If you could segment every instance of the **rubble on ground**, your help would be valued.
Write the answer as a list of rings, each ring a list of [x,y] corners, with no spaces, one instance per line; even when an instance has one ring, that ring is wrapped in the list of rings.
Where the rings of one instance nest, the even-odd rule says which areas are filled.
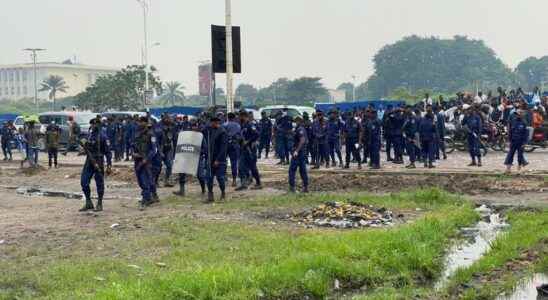
[[[353,228],[372,227],[393,226],[393,213],[385,208],[376,208],[369,205],[353,202],[348,203],[334,202],[327,202],[318,206],[294,215],[290,219],[295,222],[309,226],[341,228]]]
[[[20,195],[31,196],[57,197],[60,197],[70,199],[82,199],[83,195],[80,193],[57,191],[45,189],[38,186],[23,186],[16,189],[16,193]]]

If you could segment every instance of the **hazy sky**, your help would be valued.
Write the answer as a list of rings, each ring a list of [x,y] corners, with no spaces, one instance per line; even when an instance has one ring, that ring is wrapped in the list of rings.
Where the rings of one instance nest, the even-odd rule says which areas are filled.
[[[372,57],[383,45],[394,42],[408,35],[451,37],[458,34],[485,40],[506,64],[514,68],[519,61],[529,56],[548,55],[548,16],[548,0],[233,0],[233,24],[242,26],[243,75],[236,75],[236,83],[248,82],[263,87],[279,77],[321,76],[328,87],[335,88],[340,82],[351,81],[351,75],[356,74],[360,83],[373,73]],[[43,47],[49,50],[39,56],[41,60],[58,61],[77,55],[80,62],[88,64],[119,67],[140,62],[139,48],[142,43],[142,11],[136,0],[0,0],[0,64],[28,62],[30,56],[20,50],[26,47]],[[150,41],[162,43],[151,51],[150,61],[159,68],[162,79],[181,81],[187,88],[187,93],[196,93],[198,84],[197,67],[199,60],[210,59],[210,24],[224,24],[224,0],[152,0],[150,23]]]

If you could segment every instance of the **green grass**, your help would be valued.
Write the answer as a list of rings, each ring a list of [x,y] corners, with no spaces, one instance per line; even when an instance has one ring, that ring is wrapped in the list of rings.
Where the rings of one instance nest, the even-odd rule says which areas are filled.
[[[357,194],[292,196],[270,197],[220,205],[208,209],[216,212],[261,211],[282,208],[296,209],[328,200],[354,200],[395,209],[414,209],[419,207],[424,211],[424,215],[408,224],[386,229],[348,231],[307,229],[290,226],[275,227],[268,222],[249,223],[230,221],[199,221],[183,218],[174,218],[158,224],[149,224],[158,228],[154,237],[139,233],[101,236],[96,243],[115,251],[107,255],[94,255],[94,242],[88,243],[77,253],[56,253],[49,262],[33,263],[23,256],[18,262],[0,263],[0,267],[9,272],[0,273],[0,299],[24,298],[71,299],[246,299],[261,298],[303,299],[304,295],[319,299],[331,294],[336,279],[346,286],[359,287],[364,285],[373,288],[412,290],[435,279],[441,272],[443,251],[459,227],[466,226],[478,219],[470,204],[436,189],[429,189],[380,197],[365,196]],[[166,263],[166,267],[157,266],[157,262]]]
[[[517,211],[508,213],[508,220],[511,225],[510,231],[499,238],[493,243],[492,248],[484,257],[467,269],[459,270],[452,279],[447,289],[449,295],[454,294],[459,285],[473,283],[474,275],[481,274],[488,274],[492,271],[503,266],[508,262],[519,257],[524,250],[533,249],[547,253],[548,225],[548,211],[544,210],[539,212],[522,212]],[[463,295],[462,299],[492,299],[503,291],[509,291],[519,279],[519,274],[512,274],[508,273],[504,278],[499,278],[495,284],[481,285],[474,289],[470,289]],[[523,269],[524,273],[530,273],[534,271],[548,272],[548,259],[546,256],[530,268]]]

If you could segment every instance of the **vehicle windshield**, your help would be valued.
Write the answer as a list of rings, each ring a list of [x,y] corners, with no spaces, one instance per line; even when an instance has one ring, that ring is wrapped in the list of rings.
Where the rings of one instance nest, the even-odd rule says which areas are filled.
[[[265,112],[269,118],[273,119],[274,118],[275,118],[278,113],[282,112],[282,108],[273,108],[271,109],[264,109],[263,112]],[[288,117],[289,115],[292,119],[293,118],[301,115],[298,110],[289,108],[288,111]]]
[[[24,125],[24,119],[22,118],[17,118],[14,123],[16,125]]]
[[[55,124],[60,125],[66,124],[68,120],[68,116],[66,115],[43,115],[38,117],[41,124],[50,124],[53,122],[55,122]]]
[[[90,120],[91,120],[96,117],[96,115],[91,113],[80,113],[76,115],[75,120],[80,126],[89,125]]]

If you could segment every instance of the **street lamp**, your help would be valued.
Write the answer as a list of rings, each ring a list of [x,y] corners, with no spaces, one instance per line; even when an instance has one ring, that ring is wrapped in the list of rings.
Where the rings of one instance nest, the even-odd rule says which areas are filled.
[[[144,43],[144,51],[143,49],[144,55],[145,86],[144,99],[144,107],[146,107],[148,103],[149,85],[149,80],[148,52],[149,48],[148,41],[148,24],[147,22],[149,6],[147,0],[135,0],[142,6],[143,12],[143,21]]]
[[[38,115],[39,110],[38,103],[38,98],[37,77],[37,52],[44,51],[47,49],[37,48],[27,48],[22,50],[31,52],[31,56],[33,60],[34,86],[34,99],[36,112]]]

